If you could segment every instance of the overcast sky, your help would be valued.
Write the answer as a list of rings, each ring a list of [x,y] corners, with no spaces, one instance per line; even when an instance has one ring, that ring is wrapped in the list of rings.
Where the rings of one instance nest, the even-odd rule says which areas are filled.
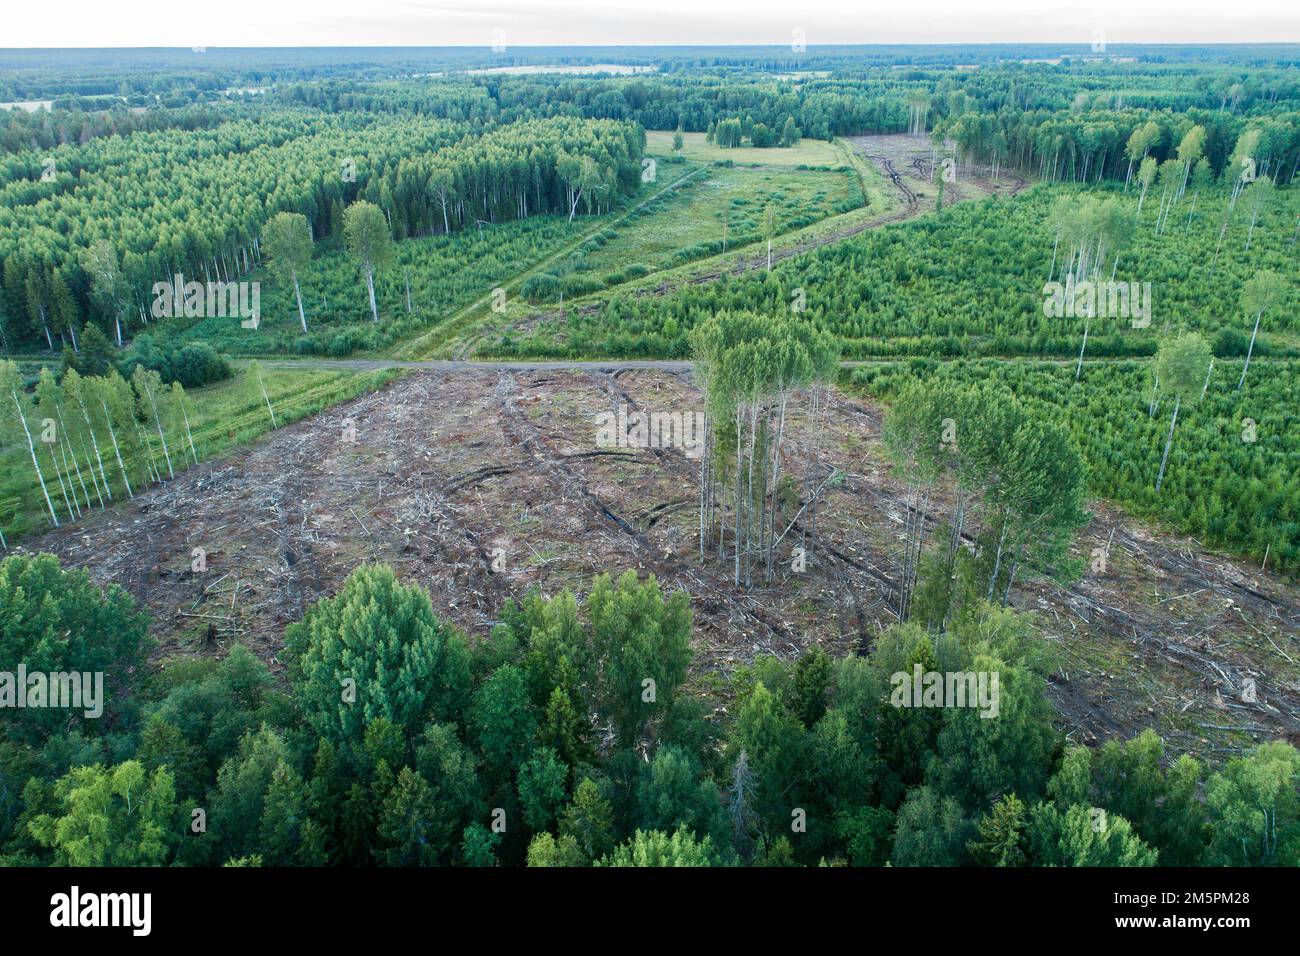
[[[802,30],[807,43],[1004,42],[1091,42],[1095,31],[1104,31],[1107,42],[1300,42],[1300,0],[919,0],[509,0],[120,0],[10,0],[0,18],[0,47],[104,46],[191,46],[492,45],[495,31],[503,31],[506,45],[789,44],[794,31]]]

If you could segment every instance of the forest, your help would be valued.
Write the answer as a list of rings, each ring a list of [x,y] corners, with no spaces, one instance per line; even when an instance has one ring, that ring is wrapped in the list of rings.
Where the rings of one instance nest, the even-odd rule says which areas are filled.
[[[527,595],[507,604],[489,640],[473,643],[435,616],[427,593],[381,565],[359,567],[336,596],[320,602],[286,631],[287,683],[238,644],[224,659],[177,659],[147,669],[147,622],[130,597],[40,556],[7,558],[0,566],[4,651],[36,669],[57,666],[62,654],[49,637],[63,627],[81,635],[88,623],[113,641],[86,641],[76,658],[105,672],[112,692],[103,719],[63,718],[35,708],[4,724],[0,760],[6,778],[27,780],[0,800],[0,860],[9,865],[152,866],[882,866],[1294,866],[1300,863],[1300,754],[1286,741],[1268,742],[1214,770],[1186,754],[1169,763],[1154,733],[1096,749],[1067,745],[1056,730],[1040,685],[1051,664],[1022,615],[978,600],[967,605],[941,636],[911,622],[884,633],[869,654],[835,660],[814,650],[793,664],[762,656],[738,675],[734,719],[720,729],[690,682],[692,612],[687,600],[634,573],[597,577],[585,594]],[[889,703],[894,675],[913,671],[977,670],[998,673],[999,719],[968,708],[900,708]]]
[[[0,51],[0,867],[661,867],[1300,867],[1300,762],[1294,672],[1300,648],[1300,286],[1300,51],[1289,45],[1080,45],[718,46]],[[605,448],[587,425],[616,407],[701,422],[698,458],[672,439]],[[104,681],[95,707],[50,706],[66,674]],[[189,545],[220,533],[225,591]]]
[[[261,231],[277,212],[304,216],[313,236],[342,234],[344,206],[356,200],[380,203],[385,213],[385,230],[399,239],[548,213],[601,210],[639,183],[642,132],[624,123],[556,119],[505,125],[480,138],[466,137],[467,130],[436,120],[338,119],[299,112],[225,124],[212,131],[169,131],[124,139],[93,140],[85,147],[53,152],[49,177],[15,163],[0,191],[0,200],[12,214],[0,238],[6,338],[78,348],[77,337],[89,309],[117,344],[149,322],[148,288],[175,275],[207,282],[232,282],[250,273],[261,259]],[[178,173],[164,178],[148,175],[159,161]]]

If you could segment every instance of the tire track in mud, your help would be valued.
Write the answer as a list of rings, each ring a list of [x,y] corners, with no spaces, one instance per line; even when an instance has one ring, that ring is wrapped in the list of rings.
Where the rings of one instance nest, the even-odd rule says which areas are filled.
[[[914,210],[919,201],[919,197],[912,189],[905,184],[890,158],[864,153],[867,158],[880,165],[891,182],[902,194],[909,210]],[[914,164],[919,163],[919,160],[914,160]]]

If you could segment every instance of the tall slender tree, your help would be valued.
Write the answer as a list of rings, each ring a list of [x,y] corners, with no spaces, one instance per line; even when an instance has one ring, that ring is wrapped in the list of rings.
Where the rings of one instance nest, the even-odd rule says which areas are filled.
[[[1261,318],[1265,311],[1275,307],[1283,301],[1287,287],[1286,282],[1281,275],[1271,270],[1262,270],[1245,283],[1241,298],[1242,305],[1247,314],[1254,313],[1254,322],[1249,344],[1237,390],[1242,389],[1253,353]]]
[[[262,243],[272,272],[282,279],[292,283],[296,298],[302,330],[308,329],[300,286],[300,277],[310,264],[313,243],[311,229],[306,217],[297,213],[279,212],[269,220],[263,230]]]
[[[59,527],[60,523],[51,499],[40,464],[27,420],[25,408],[26,400],[23,389],[21,376],[15,363],[10,360],[0,360],[0,401],[4,402],[6,413],[2,421],[15,428],[20,428],[27,445],[35,473],[54,526]]]
[[[383,212],[377,206],[360,199],[347,208],[344,219],[344,232],[346,247],[361,267],[366,280],[373,322],[378,323],[379,319],[374,282],[376,273],[383,269],[392,257],[392,241],[390,228]]]
[[[1175,398],[1168,432],[1155,486],[1156,492],[1160,491],[1165,473],[1181,403],[1185,399],[1193,402],[1198,398],[1212,358],[1212,351],[1204,337],[1197,333],[1188,333],[1166,339],[1161,343],[1155,361],[1156,370],[1162,389]]]

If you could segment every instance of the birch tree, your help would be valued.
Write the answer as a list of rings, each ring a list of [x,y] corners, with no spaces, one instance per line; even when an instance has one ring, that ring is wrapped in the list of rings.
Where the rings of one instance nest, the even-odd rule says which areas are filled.
[[[136,392],[138,409],[145,418],[152,418],[155,425],[170,477],[174,477],[174,470],[166,440],[163,419],[163,401],[161,377],[157,371],[147,370],[143,366],[137,365],[132,376],[132,384]]]
[[[192,435],[190,421],[188,417],[187,400],[183,387],[180,382],[173,382],[168,393],[168,404],[173,410],[173,419],[178,414],[185,430],[185,434],[194,464],[198,464],[199,460]]]
[[[1244,251],[1249,252],[1255,228],[1261,215],[1274,201],[1276,194],[1275,183],[1269,176],[1260,176],[1249,189],[1249,207],[1251,215]]]
[[[961,421],[967,419],[956,391],[948,387],[917,384],[902,394],[891,406],[885,418],[882,430],[882,440],[899,478],[905,482],[903,509],[904,540],[899,570],[896,616],[906,622],[920,558],[925,542],[929,502],[937,482],[956,454],[956,443]]]
[[[1206,139],[1206,129],[1200,125],[1195,125],[1188,130],[1180,142],[1177,151],[1178,159],[1183,165],[1183,175],[1178,194],[1179,198],[1184,194],[1194,165],[1202,156]]]
[[[46,446],[67,507],[70,521],[80,516],[81,510],[74,481],[74,463],[69,462],[67,451],[68,432],[61,419],[62,392],[53,373],[47,368],[42,367],[36,388],[37,411],[42,420],[42,442]]]
[[[781,479],[786,414],[791,395],[815,381],[827,381],[837,364],[838,352],[829,335],[796,318],[762,316],[747,312],[719,313],[695,328],[692,338],[697,374],[704,388],[709,424],[706,463],[702,470],[700,550],[703,555],[712,529],[713,483],[731,486],[733,583],[751,583],[753,564],[758,557],[767,578],[773,574],[775,548],[798,521],[815,495],[809,495],[800,510],[781,531]],[[719,554],[724,546],[719,535]]]
[[[270,398],[265,385],[260,363],[254,360],[249,363],[246,374],[248,381],[255,385],[268,409],[273,429],[279,427]]]
[[[1134,163],[1141,164],[1146,158],[1152,146],[1160,139],[1160,127],[1153,121],[1149,120],[1133,131],[1127,143],[1125,155],[1128,159],[1128,166],[1125,179],[1125,191],[1126,193],[1132,176]]]
[[[1286,283],[1281,275],[1270,270],[1261,270],[1245,284],[1241,298],[1242,305],[1247,314],[1254,313],[1254,322],[1249,344],[1237,390],[1242,390],[1252,356],[1261,319],[1264,312],[1278,305],[1284,298],[1286,291]]]
[[[102,456],[86,396],[86,382],[75,369],[69,369],[63,378],[64,403],[74,422],[73,431],[87,464],[92,484],[103,508],[105,495],[111,502],[112,496],[104,471]]]
[[[1140,219],[1142,208],[1149,189],[1156,178],[1158,167],[1155,157],[1147,157],[1141,161],[1138,174],[1138,180],[1142,187],[1136,216]]]
[[[1156,371],[1163,391],[1173,396],[1174,402],[1169,428],[1155,486],[1158,493],[1162,485],[1181,403],[1185,399],[1191,401],[1197,400],[1212,357],[1212,351],[1204,337],[1196,333],[1187,333],[1166,340],[1160,345],[1155,361]]]
[[[116,251],[108,240],[99,240],[92,245],[86,256],[84,266],[91,279],[91,297],[106,315],[111,316],[114,326],[115,343],[120,349],[123,344],[123,320],[129,296],[127,285],[120,268]]]
[[[766,270],[770,273],[772,265],[772,242],[775,230],[775,209],[773,205],[769,203],[765,208],[763,218],[763,233],[766,241],[767,257]]]
[[[33,467],[53,524],[57,529],[60,523],[47,487],[44,475],[39,462],[25,412],[26,399],[23,392],[21,376],[15,363],[9,360],[0,360],[0,398],[5,404],[6,413],[0,421],[10,426],[12,430],[20,429],[27,445]]]
[[[348,207],[344,216],[344,238],[349,252],[357,261],[365,275],[373,323],[379,321],[374,283],[375,275],[387,265],[393,254],[390,228],[383,212],[376,206],[360,199]]]
[[[263,230],[263,244],[271,271],[280,278],[292,283],[296,298],[302,331],[308,331],[300,286],[300,276],[310,264],[313,243],[311,229],[306,217],[298,213],[280,212],[269,220]]]
[[[75,369],[69,369],[64,378],[64,388],[68,400],[79,413],[92,446],[99,475],[109,500],[112,501],[112,490],[106,475],[103,460],[96,433],[96,420],[92,412],[94,397],[94,385],[90,380],[82,378]]]
[[[122,453],[122,442],[130,433],[130,427],[133,423],[133,405],[130,386],[114,368],[105,376],[90,380],[90,389],[94,397],[92,404],[98,404],[103,424],[109,435],[122,479],[129,498],[135,497]]]

